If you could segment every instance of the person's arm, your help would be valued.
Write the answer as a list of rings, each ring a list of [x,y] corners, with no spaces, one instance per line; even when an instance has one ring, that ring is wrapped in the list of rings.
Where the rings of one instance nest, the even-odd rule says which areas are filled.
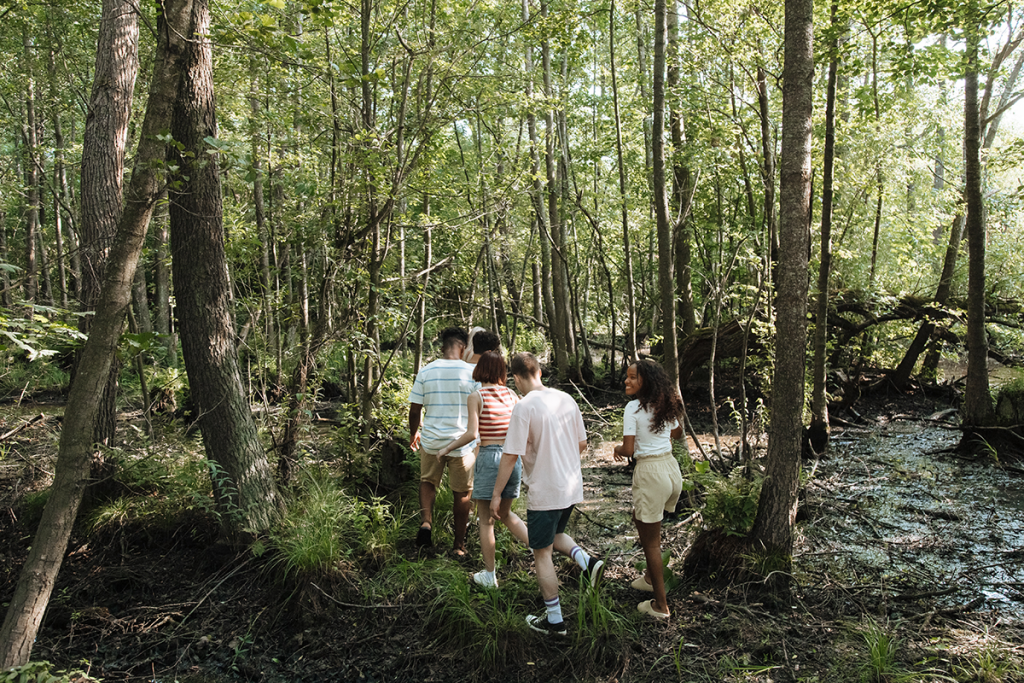
[[[623,416],[623,443],[614,447],[613,452],[615,461],[628,460],[634,456],[635,450],[635,436],[637,429],[637,418],[634,409],[635,404],[631,401],[626,407]]]
[[[616,461],[625,460],[633,456],[635,449],[635,435],[623,435],[623,443],[614,447],[613,452]]]
[[[670,431],[670,438],[674,440],[679,440],[683,439],[684,434],[683,429],[681,425],[678,425]]]
[[[513,471],[519,455],[508,453],[503,453],[499,463],[499,467],[490,501],[490,510],[492,519],[500,519],[499,509],[501,502],[501,495]]]
[[[418,450],[420,445],[420,437],[419,430],[421,421],[422,409],[422,404],[416,403],[410,403],[409,416],[408,416],[410,436],[410,449],[414,451]]]
[[[439,450],[437,454],[439,458],[447,455],[452,451],[457,450],[479,438],[479,416],[482,409],[482,398],[479,391],[474,391],[467,399],[468,418],[467,425],[467,430],[458,438]]]

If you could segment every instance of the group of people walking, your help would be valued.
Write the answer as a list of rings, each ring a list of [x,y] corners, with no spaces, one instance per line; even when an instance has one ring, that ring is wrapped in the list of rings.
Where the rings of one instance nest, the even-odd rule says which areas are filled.
[[[468,333],[460,327],[449,327],[441,332],[442,357],[420,369],[410,395],[409,425],[412,451],[420,450],[421,475],[419,491],[421,522],[416,541],[420,547],[432,545],[433,505],[445,468],[453,494],[454,554],[465,555],[465,539],[474,499],[476,503],[484,568],[471,578],[483,588],[497,588],[494,523],[500,520],[518,540],[532,549],[539,588],[546,606],[545,613],[526,617],[529,627],[543,633],[565,635],[553,557],[555,551],[570,557],[580,566],[585,579],[596,585],[603,575],[604,562],[579,546],[565,531],[574,506],[584,501],[581,457],[588,445],[581,411],[572,396],[542,384],[540,363],[532,353],[517,353],[507,365],[497,334],[477,327]],[[640,603],[637,610],[656,618],[669,618],[660,547],[660,527],[665,512],[674,510],[682,485],[680,470],[672,454],[671,440],[681,438],[682,400],[663,369],[651,360],[641,360],[628,367],[624,392],[633,399],[626,406],[623,424],[623,443],[614,448],[615,459],[637,458],[633,478],[633,517],[648,564],[645,573],[631,584],[634,589],[654,593],[654,598]],[[511,509],[523,482],[528,487],[526,523]],[[511,373],[518,395],[505,384]]]

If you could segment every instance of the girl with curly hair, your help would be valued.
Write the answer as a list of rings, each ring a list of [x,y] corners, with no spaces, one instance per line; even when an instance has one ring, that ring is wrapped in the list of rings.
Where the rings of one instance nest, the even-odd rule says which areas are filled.
[[[660,537],[664,513],[673,511],[681,493],[682,479],[678,463],[673,455],[671,440],[683,438],[681,423],[684,407],[678,392],[661,366],[651,360],[640,360],[628,367],[625,382],[625,394],[633,399],[626,405],[623,421],[623,443],[614,447],[614,458],[619,461],[635,457],[637,463],[633,472],[632,492],[633,500],[633,518],[645,556],[647,565],[645,573],[630,584],[634,589],[654,593],[654,598],[640,603],[637,611],[665,620],[670,616],[664,582]]]

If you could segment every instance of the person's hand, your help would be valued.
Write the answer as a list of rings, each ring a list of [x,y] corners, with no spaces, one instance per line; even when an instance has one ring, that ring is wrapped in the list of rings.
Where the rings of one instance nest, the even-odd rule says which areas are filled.
[[[420,446],[420,432],[418,431],[414,434],[410,443],[410,450],[415,451],[419,450]]]
[[[628,460],[628,456],[624,455],[620,451],[621,446],[615,446],[613,450],[613,454],[615,461],[619,461]]]
[[[501,500],[499,496],[490,500],[490,515],[493,520],[499,520],[500,516],[499,512]]]

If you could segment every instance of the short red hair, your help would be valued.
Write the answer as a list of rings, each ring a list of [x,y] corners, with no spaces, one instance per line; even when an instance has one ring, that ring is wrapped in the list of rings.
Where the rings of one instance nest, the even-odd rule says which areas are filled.
[[[483,383],[505,385],[507,377],[507,366],[504,357],[496,351],[485,351],[480,357],[476,365],[472,376],[474,380]]]

